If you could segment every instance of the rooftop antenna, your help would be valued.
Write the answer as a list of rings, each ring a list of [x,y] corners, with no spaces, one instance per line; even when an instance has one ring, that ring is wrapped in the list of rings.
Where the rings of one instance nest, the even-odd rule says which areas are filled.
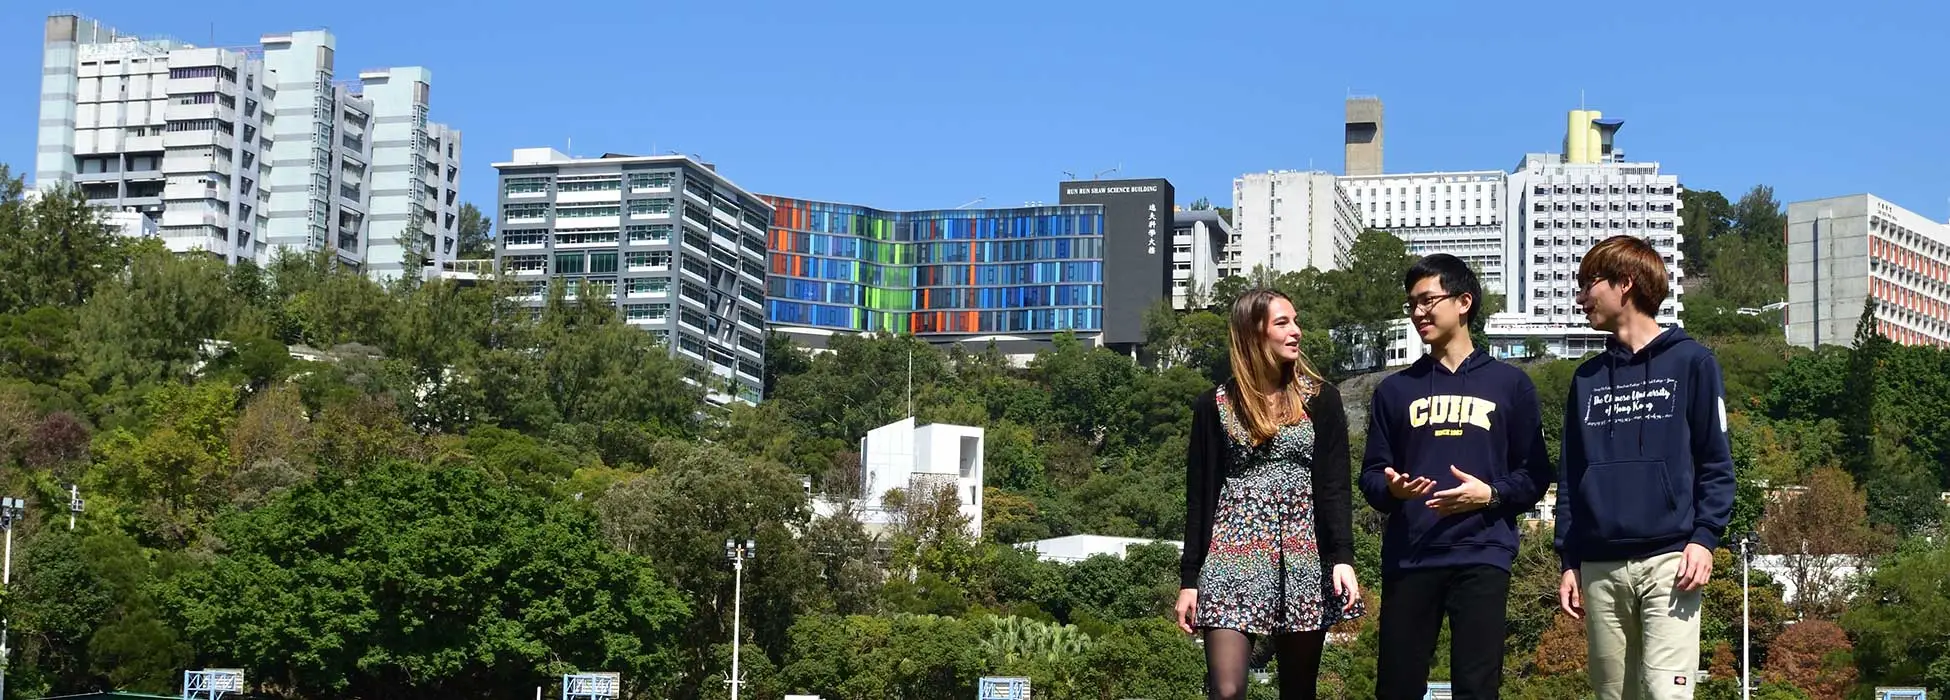
[[[1585,90],[1581,89],[1580,92],[1580,110],[1586,109],[1586,97]]]
[[[963,209],[968,207],[986,201],[986,196],[980,197],[955,207],[955,209]]]
[[[1061,171],[1068,179],[1073,181],[1077,179],[1077,177],[1074,172],[1065,170]]]
[[[1121,163],[1114,167],[1103,171],[1100,171],[1094,174],[1092,180],[1100,179],[1102,175],[1118,172],[1121,168]]]

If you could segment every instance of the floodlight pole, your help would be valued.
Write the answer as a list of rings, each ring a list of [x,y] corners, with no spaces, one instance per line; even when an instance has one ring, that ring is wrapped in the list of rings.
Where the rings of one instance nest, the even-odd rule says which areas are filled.
[[[748,539],[741,543],[733,539],[728,539],[725,543],[725,552],[728,559],[732,562],[734,570],[734,601],[733,654],[730,675],[726,682],[730,687],[730,700],[739,700],[742,681],[740,665],[742,600],[742,573],[745,561],[755,557],[755,540]]]

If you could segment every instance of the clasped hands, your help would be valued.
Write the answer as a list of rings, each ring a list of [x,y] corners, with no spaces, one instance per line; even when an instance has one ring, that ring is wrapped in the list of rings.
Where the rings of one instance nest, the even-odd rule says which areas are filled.
[[[1451,473],[1462,482],[1458,487],[1432,493],[1436,482],[1426,477],[1416,477],[1396,471],[1391,467],[1385,468],[1389,491],[1394,497],[1405,501],[1428,496],[1427,506],[1443,516],[1469,512],[1486,507],[1493,497],[1492,489],[1488,484],[1452,465]]]

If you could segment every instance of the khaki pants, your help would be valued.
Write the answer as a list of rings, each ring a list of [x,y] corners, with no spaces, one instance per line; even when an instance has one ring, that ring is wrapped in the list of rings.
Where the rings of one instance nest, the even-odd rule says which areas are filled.
[[[1700,656],[1700,625],[1701,591],[1681,592],[1674,589],[1683,558],[1682,552],[1629,561],[1584,563],[1580,568],[1590,680],[1598,700],[1690,700],[1694,695]]]

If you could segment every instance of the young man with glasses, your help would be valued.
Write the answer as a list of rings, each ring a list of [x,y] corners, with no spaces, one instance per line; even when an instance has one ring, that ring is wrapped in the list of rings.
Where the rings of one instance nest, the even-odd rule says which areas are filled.
[[[1582,259],[1577,299],[1593,328],[1610,334],[1605,351],[1581,364],[1573,379],[1564,417],[1561,478],[1556,499],[1556,547],[1561,559],[1560,605],[1568,614],[1585,620],[1590,681],[1599,700],[1678,700],[1692,698],[1699,663],[1701,590],[1711,576],[1713,555],[1730,517],[1736,487],[1727,434],[1721,373],[1713,353],[1678,328],[1661,328],[1654,319],[1668,292],[1668,272],[1662,257],[1647,241],[1618,235],[1597,244]]]
[[[1478,278],[1461,259],[1439,253],[1421,259],[1404,276],[1405,312],[1432,353],[1384,380],[1374,392],[1360,487],[1369,505],[1388,516],[1382,549],[1383,570],[1377,698],[1384,700],[1419,700],[1425,696],[1432,658],[1444,615],[1450,620],[1452,676],[1455,698],[1497,699],[1503,672],[1507,594],[1518,541],[1518,516],[1535,506],[1554,477],[1544,442],[1535,386],[1525,373],[1474,346],[1469,329],[1482,297]]]

